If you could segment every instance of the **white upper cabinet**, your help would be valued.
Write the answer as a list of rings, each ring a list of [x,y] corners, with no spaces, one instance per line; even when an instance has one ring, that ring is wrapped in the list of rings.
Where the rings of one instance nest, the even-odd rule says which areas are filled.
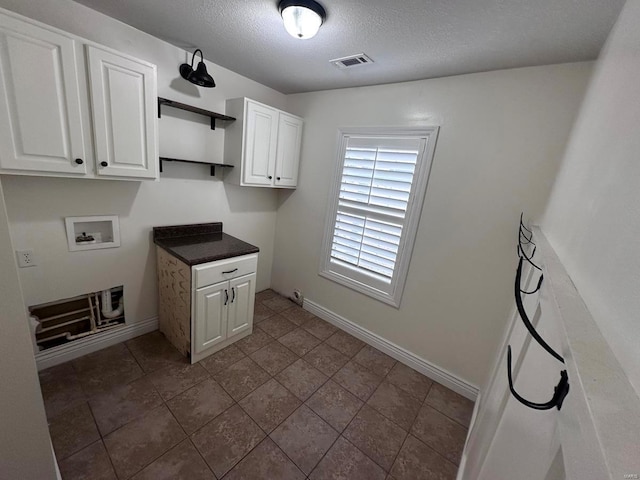
[[[236,122],[227,127],[225,135],[225,163],[236,166],[228,175],[228,180],[239,185],[284,188],[296,188],[299,167],[303,119],[277,109],[246,98],[227,100],[226,114],[237,118]]]
[[[102,175],[144,178],[156,178],[158,174],[157,133],[157,106],[156,67],[148,63],[88,45],[87,50],[96,155],[97,174]]]
[[[55,32],[0,14],[0,169],[9,171],[19,170],[84,175],[87,171],[86,147],[84,143],[79,84],[78,80],[79,70],[76,58],[76,44],[74,39],[61,33]]]
[[[5,10],[0,10],[0,173],[87,178],[157,179],[158,175],[157,132],[157,75],[155,66]]]

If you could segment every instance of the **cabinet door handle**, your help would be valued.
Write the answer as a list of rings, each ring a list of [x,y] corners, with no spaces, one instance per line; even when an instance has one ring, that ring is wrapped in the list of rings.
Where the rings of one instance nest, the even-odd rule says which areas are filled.
[[[274,178],[272,176],[268,176],[268,179],[272,180],[270,179]]]
[[[232,304],[235,300],[235,287],[232,287],[232,298],[231,302]]]
[[[225,300],[224,305],[226,306],[228,303],[229,298],[228,294],[228,290],[226,288],[225,291]]]
[[[222,274],[227,274],[232,273],[238,270],[238,268],[235,268],[235,269],[227,271],[223,271]]]
[[[83,159],[79,158],[76,158],[75,161],[76,164],[80,165],[84,163]]]
[[[279,182],[281,179],[281,177],[276,177],[276,178]]]
[[[100,165],[103,167],[107,167],[108,165],[109,164],[105,161],[101,161],[103,162],[100,162]]]

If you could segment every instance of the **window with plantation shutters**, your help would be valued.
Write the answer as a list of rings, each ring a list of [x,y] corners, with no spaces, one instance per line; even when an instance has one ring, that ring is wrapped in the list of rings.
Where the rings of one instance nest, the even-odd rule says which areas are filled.
[[[399,306],[422,205],[438,127],[418,130],[351,130],[342,132],[334,187],[332,192],[325,236],[321,275],[395,306]]]

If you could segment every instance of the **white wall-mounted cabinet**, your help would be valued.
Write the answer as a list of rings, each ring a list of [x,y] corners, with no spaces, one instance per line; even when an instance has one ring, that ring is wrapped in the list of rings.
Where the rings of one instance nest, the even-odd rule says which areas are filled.
[[[225,139],[225,163],[236,166],[227,178],[230,182],[245,186],[288,188],[297,187],[298,168],[300,159],[303,119],[247,98],[238,98],[227,101],[226,114],[238,118],[235,123],[227,127]]]
[[[141,61],[24,17],[5,11],[0,11],[0,173],[85,178],[108,178],[155,179],[158,175],[157,140],[156,67],[148,62]]]

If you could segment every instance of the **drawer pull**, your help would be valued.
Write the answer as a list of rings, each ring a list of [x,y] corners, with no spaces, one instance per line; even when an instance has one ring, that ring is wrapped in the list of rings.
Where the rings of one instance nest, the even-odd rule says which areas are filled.
[[[235,268],[235,269],[227,271],[223,271],[222,274],[227,274],[232,273],[238,270],[238,268]]]

